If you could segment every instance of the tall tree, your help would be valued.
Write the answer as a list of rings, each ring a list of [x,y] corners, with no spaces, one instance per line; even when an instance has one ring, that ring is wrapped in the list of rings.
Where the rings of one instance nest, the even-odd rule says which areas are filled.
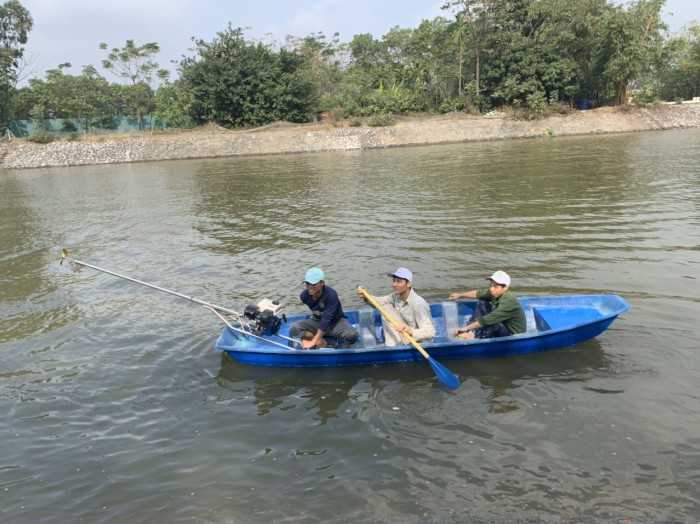
[[[662,49],[663,38],[666,28],[661,18],[661,10],[666,0],[637,0],[626,8],[621,6],[612,7],[602,18],[600,38],[595,53],[606,86],[611,93],[612,98],[617,105],[625,105],[628,101],[628,90],[631,82],[639,77],[653,62]]]
[[[484,47],[484,41],[488,31],[489,9],[491,2],[487,0],[448,0],[442,6],[442,10],[451,10],[455,12],[455,19],[456,29],[454,33],[459,48],[458,62],[459,94],[462,95],[464,86],[463,77],[464,57],[465,53],[469,48],[474,54],[474,81],[476,96],[480,95],[481,87],[480,77],[481,71],[481,54]]]
[[[296,38],[292,36],[287,37],[287,49],[302,56],[307,67],[310,78],[318,88],[319,94],[322,98],[332,98],[337,94],[342,75],[340,63],[344,47],[340,42],[339,33],[335,33],[330,41],[321,31],[302,38]]]
[[[9,0],[0,6],[0,130],[4,130],[7,124],[12,97],[15,87],[18,63],[22,56],[27,39],[33,25],[33,20],[28,10],[17,0]]]
[[[654,69],[646,79],[647,83],[652,85],[653,92],[666,100],[689,99],[696,96],[700,96],[700,25],[696,22],[687,27],[679,34],[669,39],[664,45],[663,51]]]
[[[123,48],[113,48],[109,51],[107,59],[102,60],[102,67],[114,73],[118,77],[128,81],[130,85],[121,90],[121,97],[124,101],[124,105],[133,111],[132,115],[136,116],[140,130],[144,128],[144,117],[155,109],[154,94],[151,86],[155,76],[161,80],[167,80],[170,74],[168,70],[160,68],[154,57],[161,49],[156,42],[149,42],[139,46],[135,44],[134,40],[127,40]],[[103,50],[108,50],[108,44],[103,42],[99,47]]]
[[[286,120],[296,122],[308,122],[317,107],[317,90],[310,76],[305,57],[294,51],[281,49],[277,52],[265,45],[246,41],[242,29],[230,26],[218,34],[212,42],[201,40],[195,41],[197,56],[186,58],[180,63],[181,80],[184,88],[191,92],[191,116],[199,123],[213,121],[228,127],[236,127],[266,124],[276,120]]]
[[[156,42],[151,42],[138,46],[131,40],[127,40],[123,48],[113,48],[109,51],[107,59],[102,60],[102,68],[112,71],[115,75],[128,81],[133,85],[143,82],[150,85],[154,79],[154,75],[161,79],[167,79],[169,71],[160,68],[153,58],[161,49]],[[103,42],[99,44],[100,49],[105,50],[109,48],[108,44]]]
[[[104,78],[98,74],[94,66],[85,66],[80,75],[73,75],[65,72],[71,67],[71,63],[64,63],[46,72],[46,79],[33,79],[29,81],[30,93],[23,91],[25,109],[31,118],[36,120],[42,125],[48,119],[77,119],[81,121],[83,128],[87,131],[97,119],[102,119],[115,116],[117,108],[112,88]]]

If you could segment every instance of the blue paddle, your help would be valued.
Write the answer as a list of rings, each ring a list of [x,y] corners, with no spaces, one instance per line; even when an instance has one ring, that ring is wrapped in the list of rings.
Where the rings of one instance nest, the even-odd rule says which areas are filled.
[[[460,384],[459,378],[453,373],[430,356],[427,352],[412,336],[405,332],[401,332],[402,337],[414,347],[429,363],[439,381],[448,388],[453,389],[457,389]],[[387,321],[394,329],[398,331],[399,324],[393,316],[383,308],[371,294],[359,286],[358,291]]]

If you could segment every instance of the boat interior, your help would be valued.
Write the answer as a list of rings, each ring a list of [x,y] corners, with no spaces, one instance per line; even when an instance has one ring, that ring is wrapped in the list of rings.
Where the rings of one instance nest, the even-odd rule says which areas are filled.
[[[580,304],[531,304],[527,303],[523,303],[527,326],[526,334],[532,334],[571,326],[603,317],[603,312],[597,308]],[[436,343],[455,341],[454,334],[457,328],[466,324],[473,314],[476,302],[470,301],[462,301],[458,302],[447,301],[430,305],[431,313],[436,330],[436,336],[432,341]],[[373,347],[384,343],[381,315],[372,308],[368,307],[353,311],[347,311],[348,320],[358,331],[360,335],[360,345],[367,347]]]

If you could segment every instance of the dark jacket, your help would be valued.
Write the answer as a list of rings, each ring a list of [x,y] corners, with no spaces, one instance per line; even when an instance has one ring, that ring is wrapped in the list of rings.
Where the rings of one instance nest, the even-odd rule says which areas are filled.
[[[317,301],[310,296],[307,289],[303,291],[300,296],[301,301],[311,309],[312,316],[320,321],[319,329],[324,332],[328,332],[340,319],[345,317],[337,292],[328,286],[324,284],[323,292]]]

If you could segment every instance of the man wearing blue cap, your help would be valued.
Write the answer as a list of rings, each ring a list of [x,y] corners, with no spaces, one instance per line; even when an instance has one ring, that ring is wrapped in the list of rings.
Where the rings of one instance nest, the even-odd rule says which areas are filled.
[[[305,289],[300,296],[301,301],[309,307],[312,314],[310,318],[295,322],[290,329],[290,335],[294,338],[299,338],[306,332],[311,333],[311,338],[304,336],[302,342],[302,348],[309,349],[327,345],[324,337],[335,339],[337,347],[350,347],[358,340],[358,333],[349,323],[345,317],[338,295],[335,290],[325,284],[323,271],[317,267],[312,267],[306,273],[304,281]]]
[[[375,298],[379,304],[401,323],[398,329],[394,329],[383,317],[382,322],[384,333],[385,345],[391,347],[406,343],[402,338],[401,333],[405,332],[418,341],[432,339],[435,335],[435,328],[433,324],[428,303],[413,290],[413,276],[411,271],[404,267],[400,267],[395,271],[386,275],[392,277],[393,294]],[[358,296],[364,299],[364,295],[358,290]]]

